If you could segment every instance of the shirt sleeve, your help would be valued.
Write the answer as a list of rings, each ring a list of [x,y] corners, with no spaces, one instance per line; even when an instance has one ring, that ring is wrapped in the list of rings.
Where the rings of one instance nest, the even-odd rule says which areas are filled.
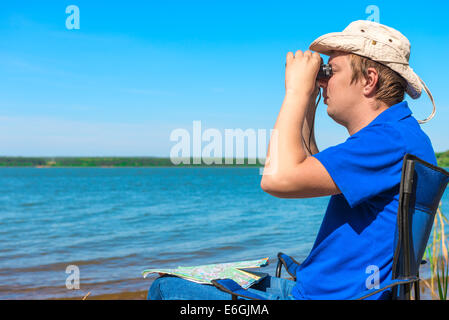
[[[402,161],[406,151],[405,145],[402,137],[399,131],[389,124],[383,123],[365,127],[350,137],[343,143],[326,149],[314,155],[313,156],[321,162],[328,172],[346,199],[351,208],[352,208],[378,194],[400,184],[402,167]]]

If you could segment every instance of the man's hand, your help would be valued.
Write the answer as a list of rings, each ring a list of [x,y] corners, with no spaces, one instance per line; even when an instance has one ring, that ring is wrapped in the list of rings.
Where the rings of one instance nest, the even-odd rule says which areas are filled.
[[[315,111],[314,103],[319,90],[316,84],[316,78],[321,62],[321,58],[318,53],[305,52],[297,51],[295,57],[290,51],[287,56],[285,84],[286,88],[286,95],[274,127],[275,132],[277,132],[276,139],[270,139],[268,154],[264,174],[261,181],[261,188],[268,193],[280,198],[303,198],[323,196],[337,194],[341,192],[323,165],[316,158],[307,155],[302,140],[304,136],[301,131],[309,130],[312,124]],[[316,146],[313,151],[318,152]],[[310,120],[306,119],[310,115]],[[304,122],[306,127],[304,130]]]
[[[287,52],[285,78],[285,83],[286,93],[294,93],[309,97],[317,90],[316,79],[322,59],[318,53],[309,51],[302,52],[299,49],[294,56],[292,52]]]

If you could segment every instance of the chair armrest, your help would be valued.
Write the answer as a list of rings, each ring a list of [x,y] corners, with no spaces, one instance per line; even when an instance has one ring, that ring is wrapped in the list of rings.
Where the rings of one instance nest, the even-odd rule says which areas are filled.
[[[385,281],[382,285],[382,287],[378,289],[373,291],[373,289],[367,290],[361,294],[353,298],[353,300],[362,300],[367,298],[373,295],[383,291],[394,287],[398,285],[401,285],[416,282],[420,280],[419,278],[415,277],[409,277],[411,278],[403,279],[397,279]]]
[[[296,280],[296,272],[298,268],[301,264],[295,260],[291,257],[281,252],[279,252],[277,256],[278,256],[278,264],[276,270],[276,277],[281,277],[281,270],[283,265],[287,271],[292,277],[295,282]]]
[[[231,279],[217,279],[211,281],[214,286],[220,290],[230,294],[232,295],[232,300],[237,300],[237,297],[241,297],[245,299],[254,300],[266,300],[266,298],[242,288],[238,283]]]

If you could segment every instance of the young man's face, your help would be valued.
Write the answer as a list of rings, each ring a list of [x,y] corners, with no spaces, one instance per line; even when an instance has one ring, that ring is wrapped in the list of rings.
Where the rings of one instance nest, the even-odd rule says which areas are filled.
[[[324,103],[328,105],[327,111],[328,115],[338,123],[345,125],[355,109],[361,100],[362,94],[362,88],[360,82],[351,84],[352,74],[352,70],[348,53],[336,52],[330,56],[328,63],[332,66],[333,75],[327,80],[321,80],[317,83],[323,88],[323,93]]]

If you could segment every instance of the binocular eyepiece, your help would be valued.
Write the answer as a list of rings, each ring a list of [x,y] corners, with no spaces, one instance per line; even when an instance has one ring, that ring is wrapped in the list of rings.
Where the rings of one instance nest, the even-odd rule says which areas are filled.
[[[317,75],[317,80],[324,80],[329,79],[332,75],[332,67],[328,64],[321,64],[319,71]]]

